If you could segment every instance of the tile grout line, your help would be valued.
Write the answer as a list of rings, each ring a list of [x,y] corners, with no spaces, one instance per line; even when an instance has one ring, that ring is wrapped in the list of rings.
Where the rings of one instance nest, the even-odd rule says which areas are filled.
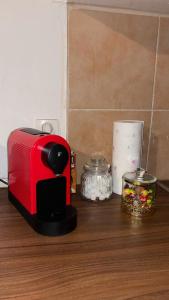
[[[73,1],[69,1],[67,4],[69,5],[72,10],[81,10],[98,11],[110,13],[120,14],[141,16],[152,17],[159,18],[157,17],[162,17],[168,18],[169,16],[168,14],[148,11],[133,9],[122,7],[114,7],[96,4],[92,4],[78,3],[74,3]],[[54,0],[52,1],[56,2]]]
[[[116,109],[104,108],[69,108],[69,111],[150,111],[153,109],[124,109],[116,108],[118,109],[114,108]]]
[[[149,133],[148,144],[147,155],[146,166],[146,170],[148,170],[149,159],[150,151],[150,145],[152,133],[153,118],[154,112],[155,95],[156,78],[157,72],[158,55],[159,44],[160,32],[160,16],[158,19],[158,29],[157,34],[156,51],[155,63],[154,74],[153,86],[152,97],[152,104],[151,113],[150,126]]]
[[[91,109],[93,108],[89,109],[91,108],[69,108],[70,113],[72,111],[87,111],[85,112],[92,111],[97,111],[95,112],[100,111],[122,111],[122,112],[128,111],[147,112],[153,112],[151,111],[155,112],[158,111],[156,112],[161,111],[169,111],[169,109],[151,109],[153,108],[149,109],[119,109],[121,108],[114,109],[106,108],[108,109],[102,108],[97,108]]]

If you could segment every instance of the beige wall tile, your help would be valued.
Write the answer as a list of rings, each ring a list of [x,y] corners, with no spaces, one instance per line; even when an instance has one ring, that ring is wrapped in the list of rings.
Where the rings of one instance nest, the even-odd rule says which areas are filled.
[[[157,70],[156,81],[155,96],[155,108],[158,109],[169,109],[169,18],[161,18],[160,22],[160,26],[159,45],[158,49]]]
[[[69,94],[70,108],[120,108],[147,109],[151,108],[155,58],[155,54],[158,23],[158,17],[128,15],[104,12],[81,10],[71,10],[69,14],[69,83],[70,89]]]
[[[97,111],[73,110],[69,112],[69,141],[72,148],[76,151],[77,155],[77,160],[78,182],[82,171],[82,167],[84,163],[88,160],[92,153],[98,152],[105,156],[107,160],[111,163],[112,161],[112,145],[113,125],[113,121],[122,119],[135,120],[145,120],[144,133],[144,147],[143,166],[145,166],[145,162],[146,158],[150,119],[150,112],[129,111],[125,112],[121,111]]]
[[[160,112],[154,112],[153,117],[153,123],[152,132],[151,143],[149,159],[148,169],[152,174],[157,176],[160,179],[169,179],[169,112],[167,111],[164,111]]]

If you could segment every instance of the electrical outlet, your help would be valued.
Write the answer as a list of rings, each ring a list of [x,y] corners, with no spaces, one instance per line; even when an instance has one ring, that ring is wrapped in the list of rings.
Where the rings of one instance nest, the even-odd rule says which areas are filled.
[[[59,135],[60,132],[59,127],[59,120],[57,119],[36,119],[35,124],[36,128],[42,131],[52,133],[50,134],[55,134]]]

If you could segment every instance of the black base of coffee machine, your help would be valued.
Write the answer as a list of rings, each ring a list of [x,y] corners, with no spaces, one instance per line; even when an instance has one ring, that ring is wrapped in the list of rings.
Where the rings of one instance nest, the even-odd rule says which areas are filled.
[[[40,218],[37,214],[33,215],[29,214],[29,213],[19,202],[9,190],[8,192],[8,197],[10,201],[17,209],[35,231],[41,234],[49,236],[55,236],[67,234],[75,229],[77,225],[77,213],[75,208],[70,205],[66,207],[65,214],[60,218],[47,220],[47,219]]]

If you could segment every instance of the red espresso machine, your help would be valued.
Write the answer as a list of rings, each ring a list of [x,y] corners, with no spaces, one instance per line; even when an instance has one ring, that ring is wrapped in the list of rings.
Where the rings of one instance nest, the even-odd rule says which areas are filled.
[[[30,128],[21,128],[13,131],[8,138],[8,191],[9,199],[33,228],[39,233],[52,236],[65,234],[74,230],[77,224],[77,215],[76,210],[70,203],[70,149],[68,144],[65,139],[60,136],[54,135]]]

